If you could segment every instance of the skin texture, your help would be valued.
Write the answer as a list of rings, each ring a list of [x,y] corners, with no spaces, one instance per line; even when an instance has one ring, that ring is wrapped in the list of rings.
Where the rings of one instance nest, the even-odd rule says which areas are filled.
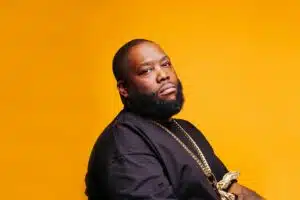
[[[248,188],[237,183],[234,183],[229,190],[229,192],[237,195],[238,196],[238,200],[263,200],[266,198],[264,198],[258,194],[254,191]]]
[[[179,81],[170,59],[166,53],[162,50],[160,46],[154,43],[150,42],[143,42],[131,48],[128,54],[128,64],[126,70],[126,80],[119,80],[117,85],[120,95],[124,97],[124,98],[128,98],[130,94],[135,91],[145,94],[156,94],[159,99],[164,100],[176,100],[177,88]],[[229,192],[237,195],[239,200],[261,200],[265,198],[263,198],[255,192],[237,183],[234,183],[229,190]],[[167,90],[161,91],[166,88],[168,88]]]

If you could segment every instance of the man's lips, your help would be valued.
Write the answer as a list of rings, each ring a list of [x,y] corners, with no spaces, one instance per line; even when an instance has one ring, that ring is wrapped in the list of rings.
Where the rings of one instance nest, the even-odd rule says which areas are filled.
[[[159,90],[159,93],[158,94],[163,96],[166,95],[170,94],[171,93],[176,92],[177,89],[175,85],[171,83],[166,83],[168,84],[164,84]]]

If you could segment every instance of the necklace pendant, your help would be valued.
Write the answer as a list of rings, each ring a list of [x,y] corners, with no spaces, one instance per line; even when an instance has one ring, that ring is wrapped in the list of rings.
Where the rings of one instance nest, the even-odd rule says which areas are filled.
[[[235,200],[237,199],[235,195],[231,193],[230,193],[223,190],[227,190],[232,181],[237,179],[239,176],[239,172],[228,172],[223,176],[222,180],[217,183],[217,187],[220,195],[221,196],[221,200]]]

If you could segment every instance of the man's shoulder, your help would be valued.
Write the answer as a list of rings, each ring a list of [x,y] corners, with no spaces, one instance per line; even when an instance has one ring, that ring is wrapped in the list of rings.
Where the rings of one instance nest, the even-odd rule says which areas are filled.
[[[145,120],[141,117],[131,112],[125,110],[121,110],[108,126],[107,126],[103,132],[117,130],[121,129],[125,127],[131,129],[135,129],[139,127],[144,121]]]
[[[139,116],[127,111],[123,110],[117,114],[117,115],[105,128],[100,134],[99,139],[98,137],[98,142],[102,141],[105,139],[109,139],[117,140],[117,141],[138,139],[140,138],[142,134],[141,127],[145,121],[144,119]]]
[[[125,154],[129,152],[133,152],[139,150],[146,149],[151,143],[145,133],[142,129],[139,124],[143,123],[139,117],[131,113],[121,111],[115,118],[100,134],[95,144],[95,148],[99,151],[104,152],[117,152]],[[112,149],[114,150],[107,150]]]

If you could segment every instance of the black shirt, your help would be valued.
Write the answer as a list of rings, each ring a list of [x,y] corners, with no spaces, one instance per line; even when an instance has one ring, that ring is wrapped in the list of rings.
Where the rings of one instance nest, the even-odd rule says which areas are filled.
[[[90,157],[87,175],[86,176],[86,194],[90,200],[155,200],[214,200],[218,199],[217,195],[207,180],[202,170],[196,162],[172,136],[152,121],[127,111],[123,110],[103,132],[98,139],[95,144]],[[215,154],[212,148],[202,133],[188,121],[178,119],[176,120],[194,140],[201,149],[217,179],[219,181],[228,170]],[[191,147],[191,145],[183,133],[173,121],[159,122],[171,131],[189,147]],[[196,153],[193,148],[188,148],[192,151]]]

